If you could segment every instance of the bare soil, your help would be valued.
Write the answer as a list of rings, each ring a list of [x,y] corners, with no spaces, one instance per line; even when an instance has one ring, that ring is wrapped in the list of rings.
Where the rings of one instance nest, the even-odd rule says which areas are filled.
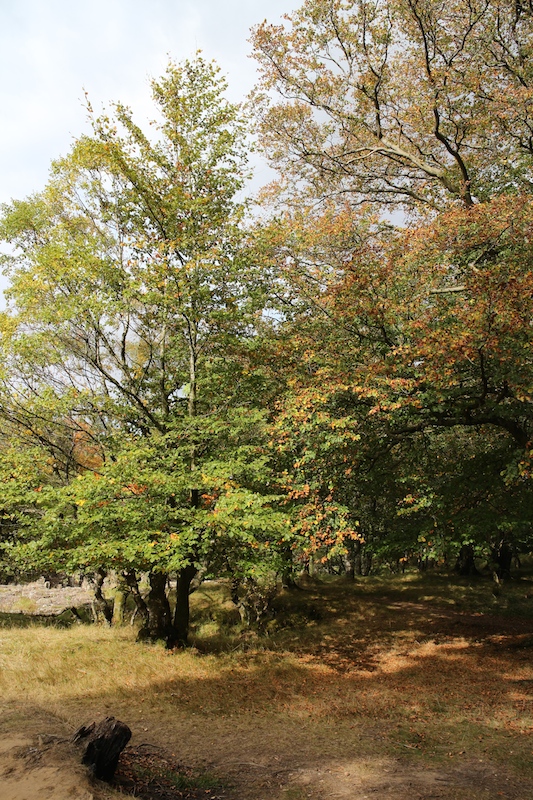
[[[28,719],[19,719],[16,732],[4,736],[0,745],[0,783],[2,800],[110,800],[125,793],[150,800],[268,800],[275,797],[290,800],[364,800],[371,798],[390,800],[528,800],[533,796],[533,780],[515,776],[499,764],[487,759],[460,758],[438,769],[430,769],[423,764],[410,763],[403,758],[361,756],[354,752],[351,758],[341,744],[342,756],[325,758],[316,753],[316,743],[306,750],[304,736],[295,741],[289,750],[276,747],[275,727],[279,731],[280,721],[254,720],[251,747],[246,741],[246,727],[241,724],[233,731],[228,720],[224,730],[207,731],[205,722],[193,737],[195,756],[223,777],[221,788],[179,790],[163,780],[139,779],[136,775],[146,762],[146,755],[150,755],[149,771],[157,773],[161,761],[177,769],[193,771],[182,764],[171,751],[152,742],[167,740],[164,735],[151,730],[151,741],[126,749],[114,789],[91,779],[79,762],[79,756],[62,726],[53,718],[41,718],[41,730],[60,732],[35,734],[35,723]],[[214,735],[223,737],[225,748],[200,747],[202,738],[209,743]],[[262,735],[264,746],[258,751],[257,738]]]

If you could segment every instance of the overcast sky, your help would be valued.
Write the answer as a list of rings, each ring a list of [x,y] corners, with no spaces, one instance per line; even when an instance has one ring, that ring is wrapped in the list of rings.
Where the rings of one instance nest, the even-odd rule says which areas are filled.
[[[266,18],[273,22],[300,5],[299,0],[85,0],[0,0],[0,106],[2,118],[0,128],[0,202],[22,198],[44,187],[51,160],[67,152],[73,139],[86,130],[86,115],[82,102],[85,89],[96,110],[111,100],[120,100],[140,114],[149,113],[149,79],[163,74],[169,56],[178,61],[201,49],[205,57],[215,59],[228,78],[230,99],[242,100],[255,82],[255,63],[250,58],[249,28]]]

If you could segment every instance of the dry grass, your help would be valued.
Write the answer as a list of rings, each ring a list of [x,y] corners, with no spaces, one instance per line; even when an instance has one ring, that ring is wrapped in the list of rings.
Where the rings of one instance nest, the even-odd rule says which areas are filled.
[[[210,586],[195,598],[196,647],[189,651],[169,653],[159,646],[136,645],[132,628],[111,630],[92,626],[0,628],[0,693],[14,711],[37,706],[74,727],[100,715],[115,714],[149,741],[178,749],[185,758],[233,778],[238,798],[324,797],[328,771],[342,767],[348,776],[356,758],[359,782],[392,769],[391,765],[463,775],[459,794],[443,789],[426,796],[487,798],[498,796],[490,768],[505,782],[503,797],[518,799],[531,775],[533,716],[532,618],[529,580],[516,581],[495,604],[489,582],[460,583],[447,578],[410,576],[400,579],[371,579],[353,584],[312,585],[281,600],[267,635],[260,639],[230,628],[232,617],[219,588]],[[307,763],[322,764],[324,787],[305,783]],[[392,785],[381,797],[401,798],[403,789]],[[244,771],[248,775],[245,794],[238,794]],[[279,775],[268,784],[262,771]],[[463,777],[468,764],[472,781]],[[231,765],[241,764],[238,777]]]

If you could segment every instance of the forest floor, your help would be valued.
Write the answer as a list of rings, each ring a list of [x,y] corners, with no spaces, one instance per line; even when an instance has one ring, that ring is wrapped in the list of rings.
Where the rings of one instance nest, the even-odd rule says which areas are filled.
[[[0,614],[0,778],[3,800],[112,800],[129,791],[148,800],[305,800],[430,800],[531,800],[533,788],[533,580],[525,574],[508,583],[499,597],[494,597],[490,581],[413,574],[400,577],[360,579],[355,584],[310,582],[302,590],[284,594],[262,637],[230,628],[232,614],[221,585],[207,584],[196,596],[193,618],[195,648],[169,653],[161,647],[136,644],[132,627],[112,629],[77,624],[64,628],[31,624],[13,611]],[[111,714],[128,724],[133,732],[131,745],[122,757],[115,789],[89,779],[69,738],[78,727]]]

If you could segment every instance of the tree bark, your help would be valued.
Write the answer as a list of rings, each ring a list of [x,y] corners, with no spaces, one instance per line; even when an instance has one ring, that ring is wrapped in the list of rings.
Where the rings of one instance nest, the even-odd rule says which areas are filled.
[[[124,580],[131,592],[134,600],[137,612],[142,622],[142,627],[147,626],[149,614],[147,605],[141,594],[136,573],[133,570],[123,573]]]
[[[232,577],[230,584],[230,594],[232,602],[237,606],[239,603],[239,591],[241,584],[240,578]]]
[[[498,546],[493,549],[493,558],[497,565],[496,571],[497,577],[501,580],[511,577],[511,568],[513,557],[513,550],[507,541],[501,541]]]
[[[154,572],[149,574],[150,591],[146,599],[146,605],[148,613],[148,620],[138,633],[138,640],[147,640],[154,641],[163,640],[168,648],[175,646],[176,642],[175,632],[172,624],[171,611],[166,592],[167,577],[166,573]]]
[[[293,552],[291,546],[288,544],[283,547],[283,557],[284,561],[281,576],[282,587],[285,589],[298,589],[297,582],[296,584],[294,567]]]
[[[175,645],[181,647],[187,646],[188,642],[190,615],[190,587],[193,580],[197,573],[197,568],[192,564],[181,569],[178,573],[176,585],[176,603],[174,617],[174,632],[176,640]]]
[[[346,543],[347,552],[344,558],[345,573],[349,580],[355,580],[356,575],[360,576],[362,572],[362,557],[361,552],[362,548],[360,540],[348,540]]]
[[[74,735],[73,740],[75,744],[83,743],[84,748],[82,761],[96,778],[109,782],[113,779],[118,762],[120,754],[131,738],[131,731],[128,726],[112,717],[107,717],[98,723],[94,722],[88,726],[82,726]]]
[[[124,619],[126,600],[129,592],[120,587],[116,589],[113,606],[113,613],[112,622],[113,626],[120,626],[124,624]]]
[[[478,575],[480,574],[475,564],[474,547],[470,544],[466,544],[461,547],[456,563],[455,570],[462,576],[467,576]]]
[[[363,577],[367,577],[371,573],[372,569],[372,562],[373,558],[370,552],[365,551],[364,555],[361,562],[361,573],[360,573]]]
[[[111,605],[104,596],[102,591],[103,583],[107,574],[103,569],[99,569],[94,575],[91,580],[95,599],[92,605],[95,622],[105,621],[106,625],[111,625],[113,620],[113,610]]]

